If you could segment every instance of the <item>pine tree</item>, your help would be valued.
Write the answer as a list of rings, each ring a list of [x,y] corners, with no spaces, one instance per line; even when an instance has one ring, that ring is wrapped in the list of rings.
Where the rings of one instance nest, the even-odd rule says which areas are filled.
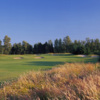
[[[10,40],[11,40],[7,35],[5,36],[3,42],[4,40],[4,52],[2,53],[6,54],[9,54],[11,49],[11,45]]]

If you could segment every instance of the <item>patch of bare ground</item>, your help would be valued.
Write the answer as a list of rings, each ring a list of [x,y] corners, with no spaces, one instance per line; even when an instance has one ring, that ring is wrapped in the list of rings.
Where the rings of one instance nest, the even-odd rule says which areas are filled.
[[[12,59],[25,59],[22,57],[15,57]]]
[[[43,57],[33,57],[36,59],[41,59],[45,57]]]

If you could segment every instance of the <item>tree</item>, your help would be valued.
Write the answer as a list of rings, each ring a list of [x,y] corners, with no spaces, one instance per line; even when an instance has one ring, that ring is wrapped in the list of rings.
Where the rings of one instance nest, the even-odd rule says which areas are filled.
[[[53,53],[53,44],[52,40],[49,40],[47,44],[48,44],[49,53]]]
[[[44,52],[44,46],[43,48],[44,45],[43,44],[39,42],[40,43],[35,44],[34,47],[33,52],[37,54],[45,53]]]
[[[19,43],[16,45],[18,50],[17,49],[17,54],[22,54],[22,47],[21,43]]]
[[[91,39],[90,47],[91,53],[94,53],[95,49],[95,44],[93,39]]]
[[[11,54],[22,54],[22,47],[21,43],[14,43],[11,50]]]
[[[63,53],[64,51],[62,39],[60,38],[58,41],[58,49],[59,53]]]
[[[95,39],[94,43],[95,45],[95,51],[94,52],[98,54],[100,49],[100,46],[99,39]]]
[[[72,42],[69,36],[66,36],[63,40],[64,48],[66,52],[70,52],[70,46]]]
[[[27,50],[28,44],[26,41],[22,41],[22,52],[20,53],[25,54],[27,54],[28,48]]]
[[[86,47],[85,50],[85,54],[88,55],[92,52],[91,51],[89,47]]]
[[[6,35],[4,38],[3,43],[4,41],[4,52],[2,53],[6,54],[9,54],[11,49],[11,45],[10,41],[11,39]]]
[[[57,38],[54,42],[54,51],[55,53],[59,53],[59,40]]]
[[[22,47],[21,44],[18,44],[18,46],[20,50],[19,51],[21,50],[21,54],[32,54],[33,52],[33,50],[32,45],[31,45],[25,41],[22,41]]]
[[[76,51],[76,54],[85,54],[85,47],[83,46],[79,46]]]
[[[29,42],[27,47],[28,51],[27,54],[33,54],[33,48],[31,44],[30,46]]]
[[[17,45],[18,44],[14,43],[11,49],[11,52],[9,53],[13,54],[17,54]]]
[[[33,52],[34,54],[38,54],[38,44],[34,44]]]
[[[44,50],[44,53],[49,53],[49,47],[47,42],[45,42],[43,46]]]
[[[0,39],[0,54],[2,54],[2,49],[3,51],[2,45],[2,41]]]

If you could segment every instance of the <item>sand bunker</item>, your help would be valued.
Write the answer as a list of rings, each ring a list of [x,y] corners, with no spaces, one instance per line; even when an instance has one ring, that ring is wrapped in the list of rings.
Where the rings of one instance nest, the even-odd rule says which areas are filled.
[[[88,57],[97,58],[99,56],[97,55],[93,55],[89,56],[85,55],[76,55],[79,57]]]
[[[16,58],[12,58],[15,59],[25,59],[22,57],[14,57]]]
[[[99,56],[97,55],[91,55],[91,57],[96,58]]]
[[[86,57],[86,55],[76,55],[79,57]]]
[[[41,59],[45,57],[43,57],[33,57],[36,59]]]

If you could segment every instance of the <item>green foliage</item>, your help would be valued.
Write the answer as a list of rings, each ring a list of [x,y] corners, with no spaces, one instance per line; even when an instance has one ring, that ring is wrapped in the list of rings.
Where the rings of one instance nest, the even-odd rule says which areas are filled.
[[[100,52],[97,54],[99,55],[98,60],[99,63],[100,61]]]
[[[55,53],[59,53],[59,40],[57,38],[54,43],[54,51]]]
[[[11,45],[10,40],[11,40],[7,35],[5,36],[3,42],[4,40],[4,48],[3,53],[5,54],[9,54],[11,49]]]
[[[0,54],[2,54],[3,47],[2,46],[2,41],[0,39]]]
[[[89,47],[86,47],[85,50],[85,54],[87,55],[91,54],[91,51]]]
[[[4,39],[4,45],[2,45],[2,41],[0,41],[0,54],[38,54],[53,53],[67,53],[80,54],[84,54],[88,55],[92,53],[93,54],[98,54],[100,50],[100,43],[99,39],[91,39],[87,38],[85,39],[87,40],[83,41],[78,40],[80,41],[74,40],[76,41],[72,42],[69,36],[64,37],[62,41],[61,37],[60,39],[55,39],[54,44],[53,44],[52,40],[48,40],[50,41],[46,42],[43,44],[40,42],[33,45],[35,46],[33,46],[27,42],[26,41],[22,41],[22,43],[15,43],[11,46],[10,40],[12,40],[7,36],[5,36]]]
[[[53,48],[53,44],[52,40],[49,40],[47,44],[48,46],[47,45],[48,49],[48,53],[53,53],[54,52]]]
[[[98,60],[100,63],[100,54]]]
[[[69,36],[66,36],[63,40],[63,45],[65,49],[64,51],[69,52],[70,52],[70,49],[72,41],[71,40]]]

